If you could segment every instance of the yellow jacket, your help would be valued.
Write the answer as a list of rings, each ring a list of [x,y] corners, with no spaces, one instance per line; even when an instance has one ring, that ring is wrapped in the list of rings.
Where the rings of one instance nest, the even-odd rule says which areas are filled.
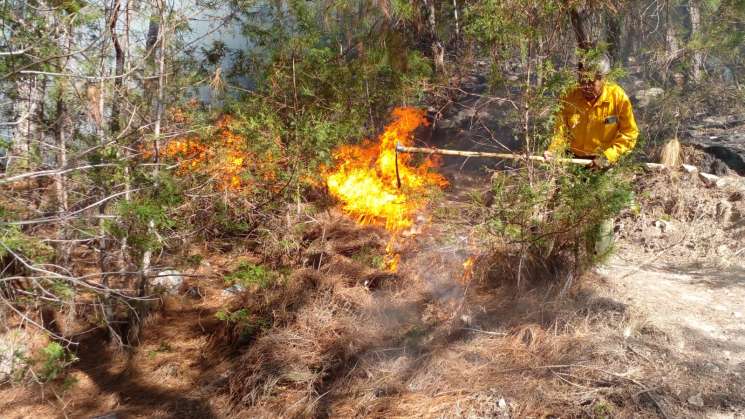
[[[638,130],[630,101],[623,89],[617,85],[606,82],[599,98],[592,104],[588,103],[579,88],[574,89],[562,100],[563,106],[557,117],[554,135],[548,150],[554,152],[559,152],[565,150],[569,140],[569,150],[575,155],[581,157],[596,157],[602,153],[610,162],[615,162],[624,154],[634,147],[638,134]]]

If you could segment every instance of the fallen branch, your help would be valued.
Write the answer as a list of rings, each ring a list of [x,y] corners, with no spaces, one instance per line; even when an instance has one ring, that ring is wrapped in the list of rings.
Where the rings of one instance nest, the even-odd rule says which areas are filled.
[[[507,333],[497,332],[486,331],[484,330],[473,328],[461,328],[461,330],[465,330],[468,331],[481,333],[489,335],[498,336],[507,336]]]

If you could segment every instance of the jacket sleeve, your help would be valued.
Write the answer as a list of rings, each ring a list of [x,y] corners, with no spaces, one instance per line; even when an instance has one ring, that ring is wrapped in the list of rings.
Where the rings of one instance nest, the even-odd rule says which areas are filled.
[[[567,145],[567,138],[568,130],[566,125],[565,110],[564,105],[561,110],[556,114],[554,130],[552,139],[547,149],[549,152],[559,153],[564,151]],[[564,102],[563,98],[561,102]]]
[[[622,92],[618,100],[618,119],[619,129],[615,138],[608,148],[603,151],[603,153],[610,163],[615,162],[624,154],[630,151],[635,145],[639,133],[633,112],[632,106],[628,96]]]

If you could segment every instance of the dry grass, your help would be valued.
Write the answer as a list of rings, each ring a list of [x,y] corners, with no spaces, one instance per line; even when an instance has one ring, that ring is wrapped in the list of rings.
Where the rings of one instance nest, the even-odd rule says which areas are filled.
[[[250,407],[252,416],[306,417],[318,415],[321,398],[328,379],[344,368],[353,357],[376,339],[366,324],[364,309],[372,305],[371,289],[396,278],[395,276],[358,263],[347,256],[363,248],[382,247],[381,232],[376,229],[355,227],[350,220],[343,218],[331,218],[306,234],[305,239],[308,243],[305,259],[313,268],[298,270],[286,284],[266,291],[263,295],[246,295],[239,305],[246,307],[270,320],[273,326],[256,340],[245,355],[241,357],[240,364],[244,366],[230,377],[230,395],[237,404]]]
[[[430,230],[418,240],[419,251],[409,248],[398,276],[389,276],[378,289],[365,287],[365,278],[384,274],[333,251],[339,243],[350,242],[342,231],[359,238],[357,228],[341,220],[326,220],[309,237],[310,268],[300,271],[275,298],[244,300],[245,307],[272,307],[273,327],[261,334],[237,362],[227,386],[238,415],[254,417],[462,417],[593,417],[606,410],[619,417],[656,417],[660,410],[645,395],[658,390],[671,370],[661,371],[626,349],[627,343],[637,339],[651,345],[665,341],[664,333],[651,334],[641,314],[603,294],[600,278],[587,278],[560,297],[561,285],[546,278],[529,281],[518,292],[512,268],[476,271],[473,280],[462,283],[462,257],[438,249],[430,242],[438,233]]]
[[[278,304],[281,321],[261,335],[237,363],[228,389],[239,414],[254,417],[459,417],[686,417],[698,413],[686,400],[693,390],[734,394],[719,381],[702,376],[701,370],[691,369],[691,361],[671,347],[670,338],[641,311],[618,300],[612,285],[590,272],[567,286],[567,261],[553,260],[551,266],[528,259],[522,261],[523,286],[516,287],[520,251],[506,247],[495,253],[473,245],[465,225],[453,230],[446,225],[417,226],[422,234],[397,245],[403,256],[398,276],[390,276],[353,260],[354,252],[370,246],[380,249],[386,238],[370,229],[360,229],[341,218],[321,220],[309,236],[305,257],[308,267],[294,279],[303,291],[303,304]],[[636,183],[641,210],[621,216],[621,243],[663,218],[676,223],[683,235],[665,238],[667,246],[686,237],[704,238],[708,247],[734,241],[742,231],[742,196],[728,190],[710,189],[681,173],[641,175]],[[481,254],[472,277],[463,276],[463,260],[472,254]],[[371,277],[382,277],[381,286],[368,288]],[[724,201],[731,205],[725,221],[722,206]],[[686,248],[680,255],[689,258],[691,249]],[[283,297],[294,301],[293,292]]]
[[[682,162],[681,145],[677,137],[666,142],[662,148],[660,152],[660,160],[659,162],[669,168],[675,168],[679,166]]]
[[[526,417],[662,417],[689,417],[700,412],[686,403],[692,391],[704,391],[726,403],[740,403],[732,382],[696,367],[673,347],[664,329],[650,322],[646,314],[618,299],[611,284],[591,273],[564,290],[562,261],[550,266],[523,260],[523,286],[515,287],[519,252],[507,247],[491,254],[471,240],[472,226],[418,225],[419,235],[397,243],[402,256],[400,273],[393,275],[362,262],[358,252],[383,253],[388,238],[380,229],[359,226],[336,213],[319,216],[298,240],[300,268],[286,281],[239,295],[226,304],[220,280],[204,289],[206,297],[197,304],[178,298],[164,300],[163,310],[145,319],[141,347],[128,359],[106,358],[107,349],[82,356],[80,369],[72,373],[82,382],[70,410],[88,416],[120,405],[161,418],[176,413],[197,417],[213,411],[221,417],[416,417],[429,418]],[[660,249],[694,235],[708,246],[735,240],[742,233],[743,195],[698,185],[691,191],[685,182],[698,182],[680,175],[645,175],[638,179],[637,199],[642,205],[640,212],[623,215],[622,242],[644,237],[645,228],[664,218],[686,235],[655,238]],[[251,320],[262,324],[246,341],[243,331],[213,317],[218,308],[249,309]],[[472,277],[463,276],[464,259],[482,253]],[[664,250],[667,257],[690,257],[692,250],[682,245]],[[726,223],[723,219],[722,201],[730,204]],[[237,343],[242,353],[227,350],[226,343]],[[234,258],[225,255],[224,267],[226,273]]]
[[[736,261],[736,253],[745,239],[745,200],[742,193],[733,186],[721,188],[709,187],[696,176],[676,171],[653,174],[646,173],[636,177],[635,186],[637,208],[626,212],[618,219],[620,244],[623,255],[636,261],[689,264],[703,261],[709,265],[728,264]]]

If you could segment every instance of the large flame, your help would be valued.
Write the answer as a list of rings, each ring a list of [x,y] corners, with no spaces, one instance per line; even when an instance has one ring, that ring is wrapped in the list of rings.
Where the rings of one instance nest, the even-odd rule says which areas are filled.
[[[392,113],[394,120],[387,126],[377,142],[367,140],[358,145],[348,145],[338,148],[334,153],[335,167],[322,170],[329,192],[342,202],[344,211],[357,218],[361,224],[380,224],[390,231],[395,233],[412,226],[414,215],[425,203],[424,197],[428,189],[436,186],[443,187],[447,185],[445,178],[430,170],[437,164],[430,158],[417,165],[413,164],[412,156],[407,154],[398,154],[399,175],[403,187],[397,188],[396,171],[396,142],[408,146],[413,144],[413,132],[418,126],[428,124],[423,110],[412,108],[395,108]]]

